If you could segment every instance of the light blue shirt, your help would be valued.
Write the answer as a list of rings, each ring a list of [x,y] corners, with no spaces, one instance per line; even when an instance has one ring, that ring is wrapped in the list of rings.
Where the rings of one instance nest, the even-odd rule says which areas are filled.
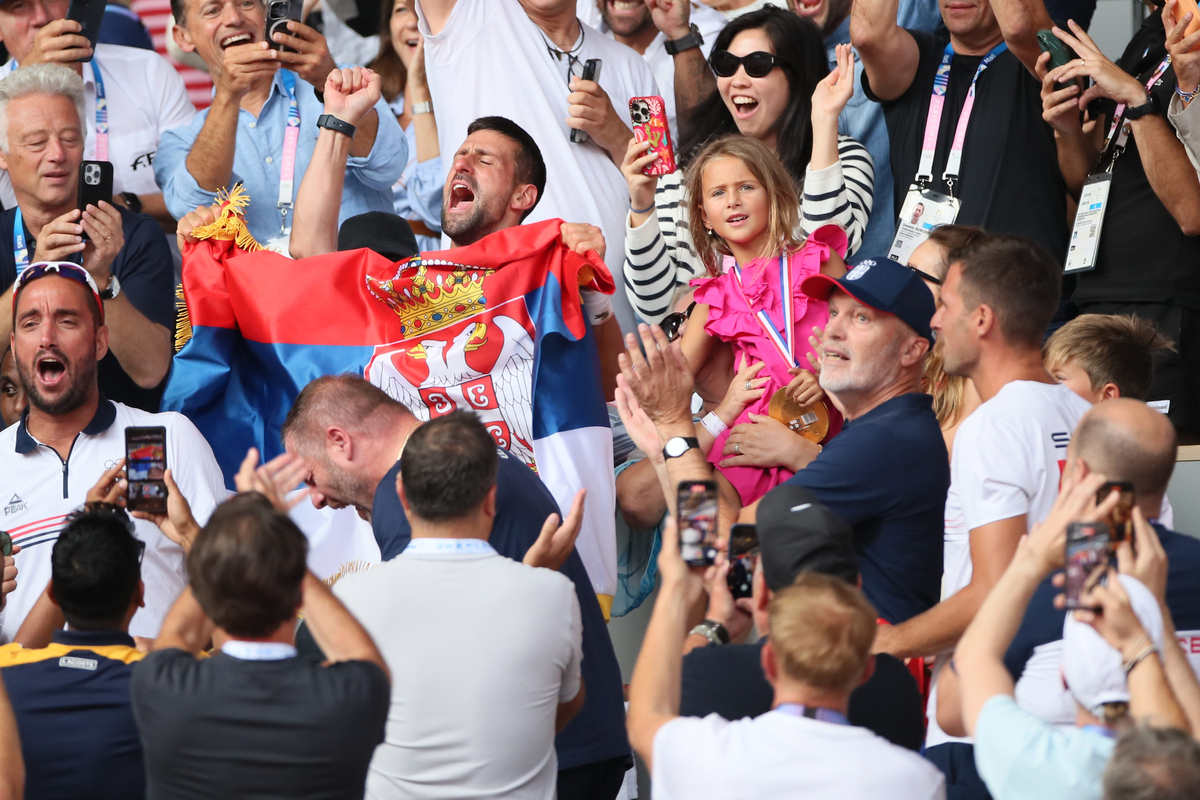
[[[977,720],[974,750],[976,766],[994,800],[1101,800],[1103,771],[1116,745],[1113,739],[1091,728],[1061,730],[1019,707],[1011,695],[996,695],[986,702]]]
[[[282,216],[278,208],[281,160],[289,100],[280,72],[275,74],[270,94],[256,118],[244,109],[239,111],[235,156],[230,185],[241,182],[252,200],[245,216],[249,230],[261,244],[280,236]],[[349,157],[338,224],[350,217],[370,211],[392,212],[392,186],[400,177],[408,158],[408,145],[393,114],[382,99],[375,105],[379,116],[378,131],[369,156]],[[186,159],[209,113],[207,109],[195,115],[191,123],[163,133],[154,162],[156,180],[163,191],[166,206],[172,215],[179,219],[198,206],[212,205],[217,195],[201,188],[186,168]],[[300,116],[300,132],[294,176],[293,204],[314,148],[319,131],[315,121],[324,112],[311,84],[297,76],[295,83]],[[290,212],[286,223],[292,223]]]
[[[861,245],[857,252],[864,257],[886,257],[894,236],[896,217],[894,206],[893,179],[890,163],[890,142],[881,105],[868,99],[862,88],[863,65],[856,51],[854,57],[854,82],[855,92],[839,116],[839,134],[851,136],[863,144],[871,155],[874,166],[873,207]],[[903,28],[934,32],[942,22],[937,2],[933,0],[901,0],[896,21]],[[837,66],[835,45],[850,43],[850,19],[848,15],[825,40],[830,70]]]
[[[446,174],[440,155],[423,162],[418,162],[415,126],[415,121],[411,121],[404,132],[408,150],[408,161],[400,178],[393,188],[394,213],[407,220],[419,219],[431,229],[440,233],[440,218]],[[417,235],[416,239],[420,251],[433,251],[442,249],[440,238]],[[398,95],[390,105],[393,114],[397,116],[405,109],[403,95]]]

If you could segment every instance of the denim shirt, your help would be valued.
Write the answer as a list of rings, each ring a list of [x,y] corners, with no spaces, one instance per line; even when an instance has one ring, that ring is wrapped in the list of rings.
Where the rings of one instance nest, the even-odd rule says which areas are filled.
[[[280,168],[289,103],[281,72],[276,72],[269,95],[257,118],[246,110],[239,110],[235,157],[229,186],[241,182],[251,200],[245,216],[250,231],[261,244],[280,236],[282,216],[278,207]],[[408,148],[405,136],[383,98],[375,106],[379,118],[377,134],[371,151],[366,157],[349,157],[339,216],[339,226],[346,218],[370,211],[393,212],[392,188],[406,165]],[[163,191],[166,206],[174,217],[181,218],[196,207],[213,204],[217,194],[202,189],[188,170],[185,162],[204,124],[209,110],[196,114],[191,123],[163,133],[154,163],[156,180]],[[317,99],[311,84],[297,76],[295,84],[301,122],[294,174],[293,204],[314,149],[318,133],[316,120],[324,111],[322,102]],[[292,219],[290,212],[286,221],[290,229]]]

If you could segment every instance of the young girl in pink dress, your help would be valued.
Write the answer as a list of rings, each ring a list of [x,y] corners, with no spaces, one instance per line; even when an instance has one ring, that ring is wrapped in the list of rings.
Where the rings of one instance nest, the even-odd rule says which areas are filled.
[[[696,251],[712,277],[694,280],[696,305],[680,345],[694,372],[701,368],[720,341],[731,345],[736,363],[763,363],[752,400],[734,424],[753,422],[751,415],[767,416],[771,395],[793,383],[792,393],[810,403],[825,397],[811,372],[788,372],[809,366],[810,338],[814,327],[824,327],[828,317],[827,303],[809,298],[799,288],[804,279],[819,272],[838,278],[845,274],[846,233],[835,226],[823,226],[804,240],[798,237],[798,198],[794,183],[776,156],[758,140],[736,135],[710,142],[691,163],[687,177],[689,222]],[[729,429],[718,434],[707,457],[749,505],[794,473],[783,467],[720,466]],[[829,403],[832,433],[841,428],[841,419]],[[782,427],[779,435],[797,435]]]

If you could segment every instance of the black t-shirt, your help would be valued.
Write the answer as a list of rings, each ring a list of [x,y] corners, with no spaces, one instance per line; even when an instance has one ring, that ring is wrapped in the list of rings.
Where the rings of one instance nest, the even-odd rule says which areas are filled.
[[[1130,135],[1124,150],[1113,165],[1112,178],[1097,256],[1096,270],[1080,273],[1073,299],[1078,303],[1112,301],[1129,302],[1163,302],[1174,300],[1189,308],[1200,311],[1200,237],[1187,237],[1151,187],[1144,170],[1135,136]],[[1164,30],[1159,13],[1152,13],[1135,34],[1117,63],[1128,74],[1136,76],[1144,87],[1167,55]],[[1174,67],[1169,67],[1150,90],[1164,115],[1176,86]],[[1104,119],[1106,133],[1116,104],[1107,100]],[[1109,157],[1107,153],[1101,163],[1107,167]]]
[[[573,552],[560,570],[574,583],[581,611],[583,659],[581,669],[586,689],[585,705],[555,738],[559,770],[621,757],[631,757],[625,729],[623,689],[620,670],[600,605],[578,552]],[[556,502],[539,477],[520,460],[499,447],[500,458],[497,480],[497,510],[489,542],[500,555],[520,561],[536,540],[547,517],[560,512]],[[400,466],[398,461],[378,485],[372,510],[372,526],[384,561],[389,560],[404,550],[411,537],[411,529],[395,488]]]
[[[1039,84],[1015,55],[1007,50],[998,55],[978,79],[973,111],[965,138],[960,175],[953,192],[962,202],[956,223],[1027,236],[1043,245],[1060,261],[1064,259],[1069,232],[1066,207],[1066,187],[1059,168],[1053,132],[1043,120]],[[949,37],[945,31],[937,36],[910,29],[921,53],[913,84],[899,98],[882,102],[889,138],[897,215],[917,172],[933,83]],[[946,194],[948,190],[942,177],[962,107],[982,56],[953,56],[934,161],[932,189]],[[877,101],[864,71],[861,84],[868,98]]]
[[[941,590],[945,501],[950,482],[949,459],[929,394],[913,392],[894,397],[844,426],[842,431],[830,441],[816,459],[786,482],[810,489],[822,503],[852,526],[865,594],[880,616],[896,625],[937,604]]]
[[[163,230],[151,217],[120,209],[125,244],[112,263],[111,270],[121,284],[121,294],[127,295],[133,306],[151,321],[164,326],[174,335],[175,325],[174,268]],[[110,346],[110,350],[98,365],[98,381],[101,392],[111,399],[147,411],[158,412],[166,378],[152,389],[143,389],[132,380],[121,366]],[[16,264],[13,246],[13,228],[16,210],[11,208],[0,214],[0,293],[6,292],[16,279]],[[36,240],[26,227],[25,233],[29,256],[32,261]]]
[[[181,650],[167,649],[151,653],[135,667],[131,689],[134,712],[142,738],[149,798],[265,798],[361,800],[374,748],[383,741],[390,699],[389,681],[381,668],[367,661],[347,661],[325,666],[301,656],[275,661],[240,660],[219,652],[201,660]]]
[[[715,713],[729,720],[758,716],[771,710],[774,694],[761,669],[761,653],[765,638],[756,644],[709,646],[695,649],[683,658],[680,715],[700,717]],[[851,693],[847,717],[851,724],[868,729],[896,745],[919,751],[925,737],[923,703],[914,678],[901,661],[887,654],[878,654],[873,676]]]

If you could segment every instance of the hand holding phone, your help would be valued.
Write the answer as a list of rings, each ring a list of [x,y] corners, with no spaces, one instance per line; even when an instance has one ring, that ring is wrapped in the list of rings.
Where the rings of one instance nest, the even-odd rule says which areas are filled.
[[[103,201],[111,204],[113,200],[113,188],[114,176],[113,165],[107,161],[81,161],[78,183],[78,198],[77,207],[82,213],[90,204],[99,209],[99,203]],[[89,237],[85,229],[81,235],[86,241]]]
[[[1110,538],[1108,526],[1104,522],[1089,523],[1073,522],[1068,525],[1066,533],[1065,556],[1065,608],[1070,609],[1086,608],[1080,598],[1102,580],[1109,563]]]
[[[66,18],[80,23],[82,29],[80,34],[86,38],[94,54],[103,21],[106,4],[106,0],[71,0]],[[84,62],[91,61],[94,55],[90,54],[85,56],[81,56],[77,61]]]
[[[127,480],[126,507],[129,511],[139,511],[156,514],[166,514],[168,492],[164,477],[167,466],[166,431],[164,426],[128,427],[125,431],[126,447],[126,476]]]
[[[657,159],[642,170],[643,174],[649,176],[657,176],[675,172],[676,165],[670,136],[670,132],[663,99],[657,96],[631,98],[629,105],[634,136],[637,142],[649,141],[652,145],[646,155],[655,154]]]
[[[715,563],[716,551],[718,499],[716,482],[712,481],[682,481],[677,488],[677,510],[681,558],[690,566],[709,566]]]
[[[602,59],[589,59],[585,62],[581,76],[581,79],[586,81],[599,82],[602,63]],[[572,129],[570,133],[570,142],[578,144],[586,143],[589,139],[588,133],[580,129]]]

